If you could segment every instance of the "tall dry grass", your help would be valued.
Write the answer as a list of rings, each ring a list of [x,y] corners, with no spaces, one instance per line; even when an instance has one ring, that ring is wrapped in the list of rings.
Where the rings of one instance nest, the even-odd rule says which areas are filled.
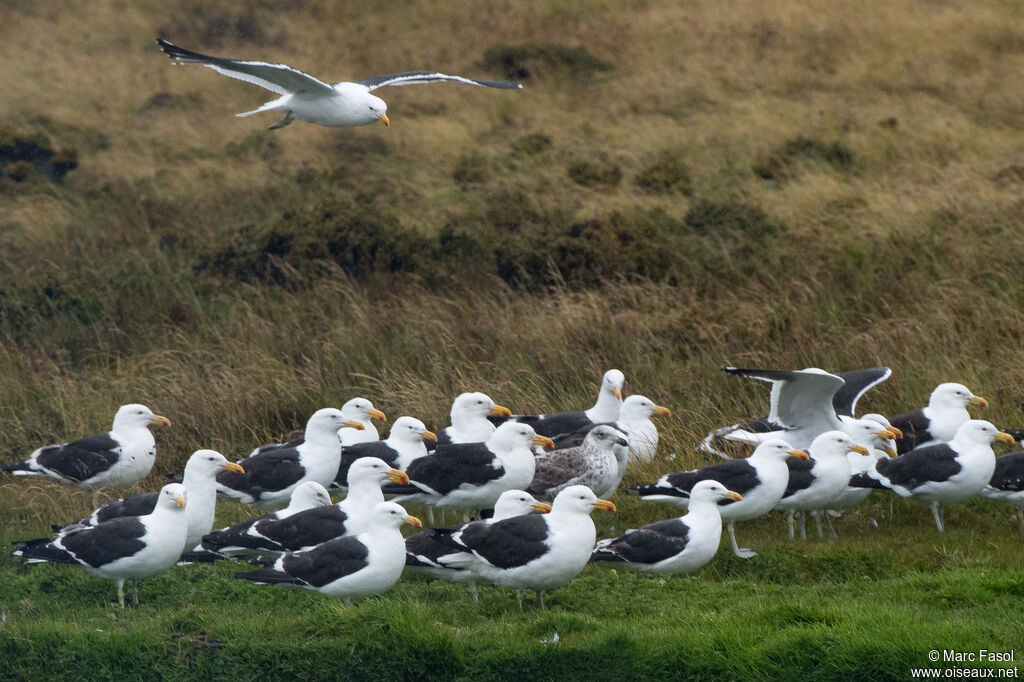
[[[991,0],[966,6],[921,1],[869,8],[858,2],[709,2],[491,3],[474,11],[439,1],[376,7],[308,0],[297,8],[276,3],[10,3],[0,8],[0,127],[18,135],[38,134],[78,154],[79,165],[61,184],[0,178],[0,453],[7,460],[39,445],[105,429],[119,403],[140,399],[175,422],[161,434],[157,476],[178,467],[196,447],[215,447],[231,457],[299,430],[312,410],[362,393],[391,415],[411,414],[443,427],[454,394],[482,389],[519,412],[586,406],[605,368],[625,370],[628,387],[674,409],[663,427],[665,456],[636,477],[702,462],[691,447],[709,428],[765,412],[764,387],[721,376],[721,364],[847,369],[886,363],[897,371],[863,406],[890,414],[920,405],[939,381],[960,380],[993,401],[988,415],[999,424],[1020,424],[1024,292],[1017,273],[1022,260],[1020,79],[1024,33],[1012,5]],[[158,34],[203,52],[286,62],[330,79],[425,67],[487,77],[486,50],[517,44],[580,46],[617,69],[588,75],[548,63],[516,94],[443,85],[385,90],[394,126],[333,131],[299,123],[268,134],[265,120],[233,118],[269,95],[198,67],[173,68],[151,41]],[[230,270],[267,234],[320,241],[321,213],[341,206],[368,226],[363,230],[409,258],[396,273],[342,271],[329,254],[289,254],[259,262],[275,272]],[[840,167],[812,155],[786,157],[786,175],[766,180],[755,171],[799,138],[848,150],[852,162]],[[686,167],[686,187],[651,193],[636,183],[667,151]],[[765,216],[760,223],[696,224],[693,212],[708,204]],[[667,263],[650,281],[620,264],[633,257]],[[581,163],[605,179],[587,185],[570,178]],[[515,281],[498,265],[511,252],[526,281]]]

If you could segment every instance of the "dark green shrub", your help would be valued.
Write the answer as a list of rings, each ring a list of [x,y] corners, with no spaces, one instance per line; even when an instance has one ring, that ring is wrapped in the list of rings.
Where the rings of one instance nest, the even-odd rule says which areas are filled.
[[[606,158],[590,161],[586,160],[578,161],[570,165],[567,170],[568,177],[577,184],[585,187],[602,186],[615,186],[621,181],[622,173],[618,165]]]
[[[202,99],[197,93],[181,94],[162,92],[157,92],[151,96],[139,107],[138,111],[140,114],[153,112],[159,110],[191,110],[198,109],[202,103]]]
[[[73,149],[63,150],[55,148],[44,136],[37,134],[25,136],[0,130],[0,171],[19,182],[31,177],[30,170],[55,182],[61,182],[68,172],[78,166],[77,154]]]
[[[527,233],[502,235],[495,250],[498,275],[513,285],[530,287],[543,286],[562,282],[575,286],[589,286],[608,278],[637,276],[660,280],[668,279],[680,253],[672,247],[673,233],[677,231],[675,221],[660,212],[641,212],[633,213],[615,212],[607,216],[570,224],[548,224]]]
[[[739,234],[749,239],[760,239],[775,234],[778,230],[778,225],[760,208],[737,202],[729,203],[716,203],[705,201],[697,201],[687,212],[683,219],[683,224],[690,231],[699,235],[713,235],[727,233]]]
[[[507,78],[519,81],[528,80],[534,77],[556,75],[560,77],[567,77],[575,81],[585,81],[593,79],[597,74],[614,70],[615,65],[592,56],[583,46],[573,47],[551,44],[521,44],[523,45],[498,46],[487,50],[483,59],[484,68],[503,72]]]
[[[267,226],[246,226],[233,235],[229,244],[199,258],[195,268],[199,272],[209,271],[245,281],[253,280],[292,286],[319,274],[332,262],[355,277],[364,277],[380,272],[416,271],[420,260],[430,251],[428,240],[401,226],[397,218],[381,206],[362,198],[326,201],[304,210],[286,213]]]
[[[764,179],[785,180],[790,179],[798,173],[798,167],[801,162],[806,162],[827,165],[840,172],[851,172],[855,165],[855,155],[851,149],[839,141],[828,143],[801,136],[786,141],[779,147],[753,163],[753,170],[755,174]]]
[[[635,185],[646,192],[654,194],[663,194],[673,192],[689,196],[692,191],[692,183],[689,170],[680,152],[666,150],[659,155],[654,162],[639,173],[634,180]]]
[[[277,143],[274,137],[267,135],[264,129],[254,129],[240,139],[227,142],[224,147],[225,154],[230,157],[236,159],[266,158],[277,150]]]
[[[467,153],[457,158],[452,174],[453,181],[461,187],[484,184],[490,179],[490,165],[486,156],[479,153]]]
[[[525,155],[535,155],[547,150],[552,146],[552,141],[550,136],[541,132],[536,132],[525,135],[513,141],[510,145],[514,153]]]
[[[704,294],[710,294],[722,288],[731,289],[743,285],[752,279],[764,279],[772,281],[785,254],[783,241],[774,238],[783,227],[759,208],[739,202],[715,202],[697,201],[688,211],[682,219],[680,244],[676,247],[684,256],[680,270],[680,279]]]
[[[517,189],[500,189],[488,193],[485,199],[485,221],[499,232],[514,232],[530,226],[545,222],[543,212],[525,192]]]

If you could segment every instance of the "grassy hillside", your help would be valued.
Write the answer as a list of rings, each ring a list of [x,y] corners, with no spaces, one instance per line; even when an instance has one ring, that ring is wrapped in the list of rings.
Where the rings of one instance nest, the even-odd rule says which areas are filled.
[[[885,364],[896,374],[863,402],[866,409],[890,414],[922,405],[936,383],[957,379],[992,401],[984,415],[1005,427],[1024,422],[1024,291],[1018,274],[1023,257],[1024,115],[1020,100],[1024,26],[1016,3],[702,2],[496,2],[470,9],[461,3],[160,2],[4,2],[0,14],[0,416],[0,458],[10,460],[46,443],[105,429],[119,403],[142,401],[174,422],[158,435],[161,454],[148,488],[200,446],[234,457],[298,430],[315,409],[364,394],[392,418],[408,413],[440,428],[458,391],[481,390],[517,411],[544,411],[588,404],[604,369],[621,367],[627,387],[672,408],[658,461],[628,475],[631,482],[703,462],[691,447],[710,428],[765,411],[765,388],[721,375],[722,364],[845,369]],[[849,671],[871,642],[900,665],[925,651],[925,635],[898,651],[884,647],[921,620],[918,601],[936,585],[964,585],[969,594],[932,602],[927,616],[957,622],[990,607],[994,625],[975,645],[1020,641],[1020,620],[1002,607],[1022,550],[1008,509],[977,503],[950,514],[952,534],[936,539],[924,508],[897,501],[899,551],[915,557],[893,569],[888,531],[847,528],[840,543],[806,551],[782,542],[748,565],[723,557],[694,580],[666,581],[680,610],[697,594],[702,614],[723,598],[741,600],[720,613],[722,631],[689,620],[672,624],[683,650],[742,651],[735,669],[687,662],[692,673],[736,677],[780,675],[779,661],[737,612],[795,608],[793,643],[835,652],[830,671]],[[218,585],[319,636],[325,621],[349,623],[334,634],[396,644],[420,621],[470,619],[461,594],[414,581],[352,613],[309,595],[258,596],[224,578],[229,572],[170,574],[144,589],[144,609],[124,615],[110,611],[106,586],[59,569],[29,570],[0,553],[1,642],[26,677],[52,656],[60,666],[89,661],[82,646],[105,618],[123,628],[122,651],[161,650],[167,674],[186,670],[188,652],[172,632],[285,643],[284,631],[255,631],[243,599],[224,609],[193,607],[184,576],[206,600]],[[391,128],[327,129],[300,123],[268,133],[272,117],[234,118],[270,99],[270,94],[199,67],[173,67],[152,42],[156,35],[211,54],[285,62],[331,81],[420,68],[523,82],[518,93],[448,85],[385,89]],[[535,669],[569,664],[540,645],[549,618],[587,634],[571,647],[582,656],[635,641],[636,653],[664,657],[665,610],[620,614],[617,598],[589,610],[583,598],[612,579],[593,568],[549,615],[503,612],[494,622],[474,615],[463,631],[495,642],[506,629],[534,636]],[[88,494],[20,481],[0,481],[0,542],[44,532],[47,523],[89,510]],[[499,654],[450,632],[432,640],[462,662],[437,672],[469,677],[496,670],[526,649]],[[865,603],[884,611],[886,593],[903,594],[878,635],[844,601],[867,584]],[[626,501],[608,532],[668,514],[665,510]],[[779,573],[807,578],[821,568],[809,598]],[[864,633],[864,649],[847,650],[845,629]],[[792,666],[820,679],[819,661],[798,659]],[[74,610],[66,623],[50,618],[56,603]],[[780,520],[771,518],[754,534],[774,536]],[[852,552],[863,573],[841,569]],[[935,630],[936,647],[959,630]],[[822,604],[810,617],[793,604]],[[382,652],[359,651],[369,667]],[[228,505],[225,520],[245,513]]]

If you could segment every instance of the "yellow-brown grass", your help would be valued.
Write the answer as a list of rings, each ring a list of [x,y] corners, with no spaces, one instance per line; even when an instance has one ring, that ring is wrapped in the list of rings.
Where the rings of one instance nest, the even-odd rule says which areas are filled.
[[[300,430],[311,411],[363,393],[393,417],[409,413],[441,428],[454,394],[480,389],[517,411],[547,411],[588,405],[602,371],[616,365],[627,374],[627,392],[641,392],[675,411],[664,426],[664,455],[636,479],[705,461],[690,449],[709,428],[765,412],[764,387],[723,377],[721,364],[847,369],[888,363],[897,370],[893,380],[869,396],[863,407],[891,413],[922,405],[936,382],[958,379],[993,400],[988,416],[1009,427],[1021,422],[1024,289],[1019,285],[1022,124],[1019,95],[1024,31],[1007,3],[729,2],[492,3],[475,9],[438,1],[365,7],[319,0],[289,4],[197,2],[11,4],[0,9],[5,39],[0,42],[0,126],[18,134],[43,133],[57,148],[75,148],[80,164],[61,185],[6,183],[0,210],[0,249],[9,254],[0,287],[5,296],[0,357],[0,453],[13,460],[39,445],[105,429],[118,404],[140,399],[175,422],[158,436],[162,449],[156,476],[181,465],[193,448],[213,447],[232,457]],[[654,283],[611,275],[592,286],[558,286],[515,289],[493,275],[488,262],[466,264],[469,275],[430,282],[423,272],[357,279],[327,262],[313,275],[284,261],[285,287],[196,270],[197,257],[338,198],[375,202],[409,232],[433,238],[448,223],[486,242],[507,236],[487,223],[499,196],[513,196],[560,229],[579,221],[662,212],[682,232],[681,221],[699,201],[754,205],[783,227],[772,239],[746,253],[743,234],[699,236],[728,265],[736,280],[722,285],[714,274]],[[157,33],[188,48],[220,55],[281,61],[333,80],[422,67],[496,78],[481,65],[486,49],[526,43],[580,46],[618,68],[576,81],[554,67],[514,93],[447,85],[386,90],[393,127],[332,130],[299,123],[267,134],[269,116],[235,119],[272,95],[199,67],[173,67],[152,42]],[[759,163],[800,137],[848,148],[854,158],[848,169],[797,157],[789,178],[765,180],[753,172]],[[692,180],[688,193],[647,194],[634,181],[666,149],[682,155]],[[579,159],[620,169],[618,184],[585,187],[570,180],[566,169]],[[512,143],[534,132],[548,135],[552,147],[534,154],[516,153]],[[40,309],[17,325],[9,302],[30,301]]]

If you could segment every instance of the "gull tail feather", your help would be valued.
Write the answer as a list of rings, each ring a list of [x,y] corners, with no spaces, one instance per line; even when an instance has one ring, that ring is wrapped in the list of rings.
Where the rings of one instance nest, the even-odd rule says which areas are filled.
[[[247,117],[256,114],[268,111],[273,111],[282,109],[289,99],[290,99],[291,95],[286,95],[271,101],[267,102],[258,108],[254,110],[249,111],[236,114],[236,117]]]

